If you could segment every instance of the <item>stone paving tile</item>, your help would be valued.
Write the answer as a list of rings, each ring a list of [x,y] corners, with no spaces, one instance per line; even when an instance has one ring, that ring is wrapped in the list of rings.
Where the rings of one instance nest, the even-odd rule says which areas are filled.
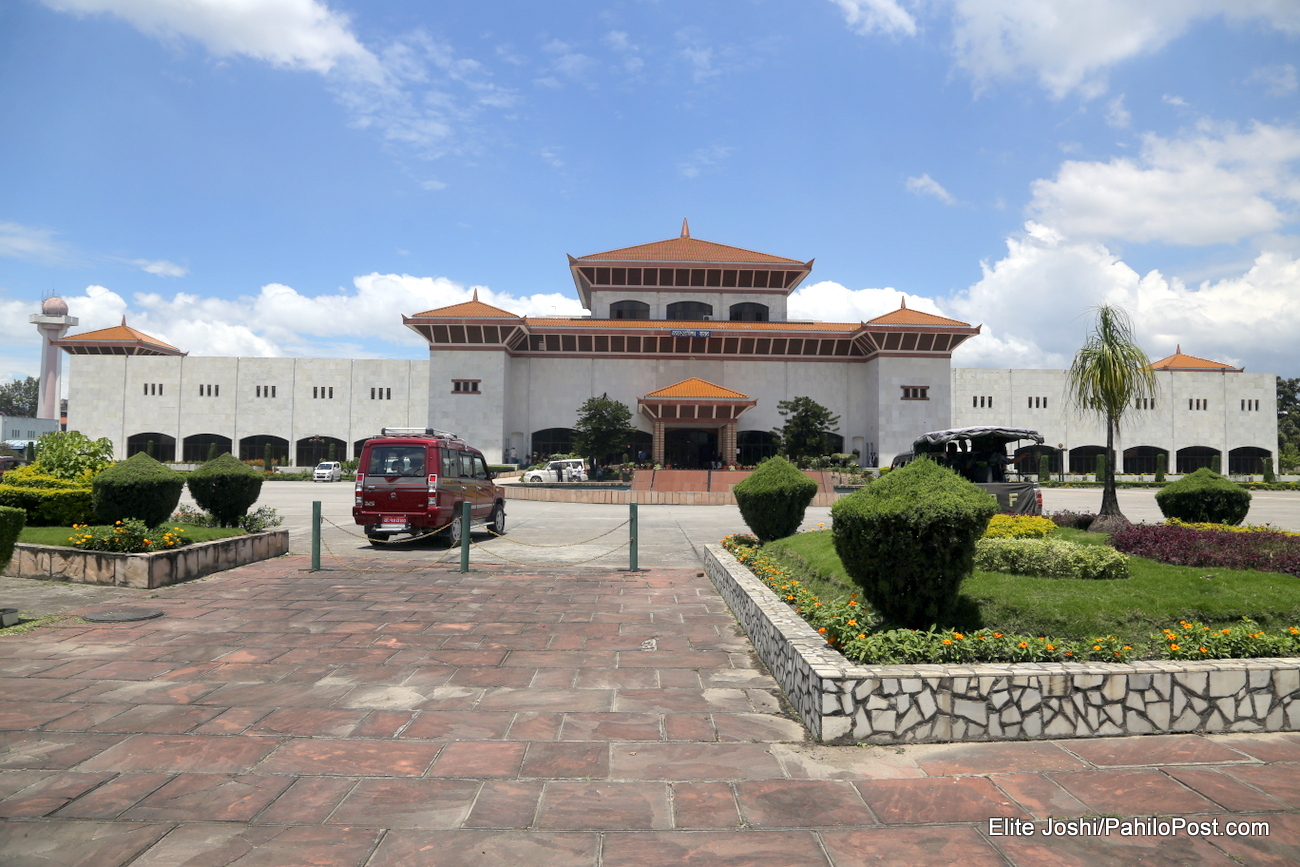
[[[132,867],[174,867],[181,864],[208,865],[276,865],[280,867],[314,867],[319,864],[334,867],[361,867],[371,853],[380,834],[377,828],[251,826],[209,823],[194,823],[180,826],[150,848]]]
[[[273,711],[268,708],[229,708],[222,711],[210,721],[194,729],[192,734],[239,734],[245,731],[259,720]]]
[[[748,712],[754,710],[747,690],[721,688],[717,689],[667,689],[619,690],[612,709],[617,711],[628,712],[646,711],[651,712]]]
[[[58,818],[109,819],[116,817],[172,779],[172,775],[160,773],[119,774],[57,811]]]
[[[1239,780],[1264,792],[1294,809],[1300,809],[1300,773],[1295,765],[1283,764],[1261,766],[1229,766],[1221,769]]]
[[[458,827],[467,817],[481,784],[475,780],[437,779],[363,779],[355,785],[327,820],[331,824],[356,825],[373,825],[378,827],[448,829]]]
[[[168,824],[155,824],[44,820],[37,822],[20,822],[0,823],[0,849],[7,864],[13,867],[54,867],[58,865],[93,865],[97,867],[122,867],[132,862],[173,827]]]
[[[923,826],[919,827],[896,827],[822,831],[820,835],[826,849],[836,867],[915,867],[919,865],[961,865],[965,867],[1005,867],[1006,861],[975,828],[956,826]]]
[[[926,776],[904,749],[876,746],[843,748],[810,743],[788,744],[773,743],[768,746],[769,752],[777,758],[788,776],[793,779],[833,780],[906,779]]]
[[[740,781],[734,785],[743,821],[754,828],[785,828],[875,825],[876,821],[851,784],[843,782],[800,780]]]
[[[601,837],[594,833],[545,833],[530,831],[418,831],[394,830],[384,836],[366,867],[406,867],[427,864],[468,865],[478,867],[596,867]],[[614,867],[618,863],[606,860],[604,864]]]
[[[282,777],[201,773],[184,773],[177,775],[122,814],[121,818],[136,821],[203,821],[248,822],[278,797],[293,781]]]
[[[624,741],[645,741],[661,739],[661,725],[659,715],[650,713],[627,713],[608,712],[604,713],[570,713],[565,715],[562,733],[563,740]]]
[[[16,732],[0,733],[0,769],[68,769],[125,740],[119,735],[91,735],[78,733]]]
[[[748,713],[718,713],[711,716],[719,741],[758,742],[803,742],[808,734],[801,724],[793,720],[764,714]]]
[[[447,744],[439,754],[428,774],[439,777],[459,777],[480,779],[517,777],[528,744],[520,741],[456,741]]]
[[[1024,818],[1025,814],[1015,803],[987,779],[976,777],[953,777],[907,780],[883,780],[857,781],[853,783],[875,816],[884,824],[976,823],[984,823],[991,817]]]
[[[1240,781],[1222,770],[1202,767],[1171,767],[1162,769],[1165,773],[1227,810],[1235,812],[1266,811],[1287,809],[1287,805],[1269,796],[1265,786],[1263,791]]]
[[[996,743],[955,744],[920,748],[916,757],[916,764],[930,776],[941,776],[963,774],[992,774],[1037,771],[1082,770],[1089,766],[1054,742]]]
[[[560,713],[527,712],[516,714],[507,733],[507,738],[513,740],[541,741],[558,739],[565,715]]]
[[[313,737],[346,737],[353,732],[368,712],[360,710],[350,709],[289,708],[272,711],[248,729],[247,734],[257,736],[295,735]]]
[[[1073,795],[1099,813],[1126,816],[1156,814],[1176,815],[1218,812],[1220,808],[1159,771],[1152,769],[1099,770],[1051,774],[1052,778]]]
[[[523,829],[533,825],[544,784],[541,780],[490,780],[483,783],[469,815],[463,824],[465,828]]]
[[[286,742],[256,768],[258,774],[354,775],[384,777],[419,776],[426,772],[443,746],[442,742],[408,742],[384,740],[296,739]]]
[[[539,742],[530,744],[519,774],[522,778],[564,779],[605,779],[609,773],[609,745],[605,743],[570,743]]]
[[[476,740],[503,739],[514,718],[514,714],[506,711],[426,711],[418,711],[412,720],[400,733],[399,738],[409,738],[457,740]]]
[[[762,744],[631,743],[619,743],[611,748],[611,779],[652,780],[731,780],[784,778],[783,768]]]
[[[0,701],[0,730],[9,731],[27,731],[48,725],[76,710],[76,706],[68,703],[49,701],[36,701],[14,700],[12,701]]]
[[[167,705],[136,705],[104,721],[89,727],[91,731],[131,733],[182,734],[209,721],[222,713],[222,708]]]
[[[666,784],[642,781],[620,782],[601,781],[595,782],[556,781],[546,783],[536,819],[536,828],[552,830],[644,830],[668,829],[672,827],[672,816]]]
[[[1075,817],[1095,814],[1094,810],[1069,793],[1054,780],[1044,774],[1025,773],[1021,774],[999,774],[992,778],[993,782],[1037,819],[1045,819],[1051,817]]]
[[[1249,762],[1251,758],[1225,744],[1194,735],[1160,735],[1140,737],[1084,739],[1075,739],[1061,743],[1068,749],[1096,766],[1141,766],[1204,763]]]
[[[268,824],[318,824],[324,822],[358,782],[358,777],[299,777],[273,802],[256,817],[256,822]]]
[[[69,708],[71,712],[41,727],[46,731],[87,731],[135,706],[126,704],[85,704],[65,703],[64,707]]]
[[[1281,733],[1218,736],[1211,738],[1211,742],[1219,744],[1265,762],[1300,762],[1300,733],[1287,732]]]
[[[582,689],[513,689],[505,688],[488,692],[477,705],[476,709],[493,710],[572,712],[591,712],[611,710],[614,694],[614,690]]]
[[[133,735],[79,765],[81,770],[100,770],[120,772],[153,771],[207,773],[245,773],[282,743],[278,738],[225,737],[180,735]]]
[[[675,832],[609,833],[604,836],[602,864],[611,867],[679,867],[684,864],[693,867],[831,867],[815,835],[807,831],[679,831]]]
[[[692,714],[688,713],[666,713],[664,717],[664,729],[667,740],[680,741],[713,742],[717,741],[717,732],[712,715],[705,713]]]
[[[29,784],[0,800],[0,818],[40,817],[54,812],[88,791],[97,787],[112,777],[112,774],[95,774],[63,771],[50,773],[34,780]]]

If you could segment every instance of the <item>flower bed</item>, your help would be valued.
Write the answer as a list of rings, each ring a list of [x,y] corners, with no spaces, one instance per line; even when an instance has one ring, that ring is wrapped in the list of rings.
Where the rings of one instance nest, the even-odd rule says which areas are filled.
[[[1260,526],[1230,527],[1219,525],[1192,525],[1171,521],[1164,524],[1137,524],[1121,529],[1112,535],[1111,544],[1121,552],[1176,565],[1260,570],[1300,576],[1300,538],[1295,534]]]
[[[1139,661],[1123,664],[1096,662],[971,663],[938,661],[913,665],[858,665],[848,660],[790,606],[805,599],[788,587],[781,598],[721,546],[706,545],[705,569],[814,737],[825,742],[908,743],[1060,738],[1204,731],[1300,731],[1300,659],[1208,659],[1197,650],[1200,659]],[[953,654],[1009,636],[971,634],[938,636],[938,646]],[[1047,650],[1050,640],[1011,637],[1014,650],[1064,655],[1060,647]],[[857,620],[847,605],[834,612],[813,600],[811,606],[819,617],[831,615]],[[1163,636],[1205,633],[1186,621]],[[1232,640],[1239,643],[1260,640],[1237,630]],[[1103,642],[1092,653],[1113,653]]]
[[[151,553],[126,554],[20,543],[16,545],[13,557],[5,574],[14,577],[143,588],[154,588],[187,581],[220,571],[288,553],[288,530],[275,530],[190,544],[183,547]]]

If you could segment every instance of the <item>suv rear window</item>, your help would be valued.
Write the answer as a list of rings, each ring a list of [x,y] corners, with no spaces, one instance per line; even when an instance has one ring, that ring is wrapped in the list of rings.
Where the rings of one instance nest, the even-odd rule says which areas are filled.
[[[394,445],[390,446],[377,446],[371,449],[369,462],[364,472],[368,474],[391,476],[422,476],[426,474],[425,463],[426,448],[422,445]]]

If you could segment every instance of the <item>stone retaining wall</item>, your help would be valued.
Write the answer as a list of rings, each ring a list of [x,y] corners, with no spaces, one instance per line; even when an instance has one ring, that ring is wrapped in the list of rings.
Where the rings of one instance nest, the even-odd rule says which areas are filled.
[[[815,738],[828,742],[909,743],[1069,738],[1179,732],[1300,731],[1300,658],[1204,661],[1200,662],[1152,661],[1128,664],[1070,663],[856,666],[828,645],[817,632],[719,545],[706,545],[705,570],[746,631],[756,649]]]
[[[281,529],[197,543],[174,549],[144,554],[127,554],[85,551],[69,547],[17,544],[11,561],[4,574],[14,577],[143,588],[154,588],[187,581],[220,571],[286,554],[288,550],[288,530]]]

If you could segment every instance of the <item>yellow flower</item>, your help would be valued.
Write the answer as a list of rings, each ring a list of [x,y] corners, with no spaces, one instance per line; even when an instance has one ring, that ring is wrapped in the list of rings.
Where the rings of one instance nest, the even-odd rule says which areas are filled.
[[[1177,644],[1170,644],[1170,650],[1172,651],[1176,651],[1180,649],[1179,645]]]
[[[1024,649],[1028,647],[1027,642],[1023,641],[1022,641],[1018,643],[1019,648]]]
[[[1099,651],[1102,647],[1098,644],[1094,645],[1092,649],[1095,651]]]
[[[995,638],[999,638],[1003,637],[1003,634],[999,632],[994,632],[994,636]]]
[[[865,639],[866,637],[865,633],[859,633],[858,638],[861,639]]]
[[[857,625],[857,621],[855,619],[851,619],[847,622],[849,626],[855,626]]]
[[[945,645],[951,645],[953,644],[952,640],[948,639],[943,639],[942,643]]]
[[[954,636],[957,640],[961,640],[965,638],[963,634],[958,632],[953,632]]]
[[[1047,646],[1046,644],[1046,649],[1050,651],[1055,650],[1054,645],[1050,644],[1048,644]]]

